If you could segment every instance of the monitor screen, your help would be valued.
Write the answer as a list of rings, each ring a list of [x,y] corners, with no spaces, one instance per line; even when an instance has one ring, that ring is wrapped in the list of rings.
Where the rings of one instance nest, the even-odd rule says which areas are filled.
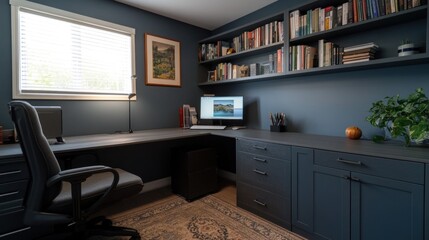
[[[201,96],[200,115],[200,119],[225,120],[243,120],[243,96]]]

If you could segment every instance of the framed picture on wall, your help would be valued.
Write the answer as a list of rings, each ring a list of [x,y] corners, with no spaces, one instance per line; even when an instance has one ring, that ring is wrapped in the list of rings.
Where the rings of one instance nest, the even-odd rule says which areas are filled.
[[[162,86],[181,87],[181,77],[180,52],[180,42],[173,40],[157,36],[152,35],[145,33],[145,84],[148,85]]]

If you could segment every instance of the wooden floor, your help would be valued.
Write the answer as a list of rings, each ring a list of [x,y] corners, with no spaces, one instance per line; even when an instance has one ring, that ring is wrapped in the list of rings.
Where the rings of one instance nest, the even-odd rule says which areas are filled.
[[[148,192],[142,193],[134,197],[128,198],[111,205],[103,207],[103,209],[94,215],[103,215],[108,217],[110,216],[119,215],[124,212],[131,210],[156,201],[161,201],[166,198],[170,197],[175,194],[173,194],[170,187],[162,188]],[[219,191],[212,194],[218,198],[232,205],[236,206],[236,190],[235,183],[229,180],[221,179],[219,181]]]

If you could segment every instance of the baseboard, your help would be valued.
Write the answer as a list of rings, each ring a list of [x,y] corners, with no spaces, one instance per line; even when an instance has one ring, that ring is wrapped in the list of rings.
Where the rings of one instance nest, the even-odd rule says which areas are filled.
[[[160,179],[145,183],[143,188],[142,192],[147,192],[161,188],[166,187],[171,185],[171,177],[168,177]]]
[[[218,170],[218,176],[225,179],[235,182],[236,180],[236,174],[228,171],[222,170]]]
[[[148,182],[145,183],[143,188],[142,193],[147,192],[161,188],[170,186],[171,184],[171,177],[167,177],[165,178],[164,178]],[[234,182],[236,181],[236,177],[235,173],[223,170],[219,170],[218,172],[218,176]]]

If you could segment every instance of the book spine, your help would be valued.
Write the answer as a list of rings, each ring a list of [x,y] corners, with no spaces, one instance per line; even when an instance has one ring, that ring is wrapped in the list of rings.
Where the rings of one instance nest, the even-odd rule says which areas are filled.
[[[323,67],[324,65],[324,40],[322,39],[321,38],[318,42],[318,67]]]

